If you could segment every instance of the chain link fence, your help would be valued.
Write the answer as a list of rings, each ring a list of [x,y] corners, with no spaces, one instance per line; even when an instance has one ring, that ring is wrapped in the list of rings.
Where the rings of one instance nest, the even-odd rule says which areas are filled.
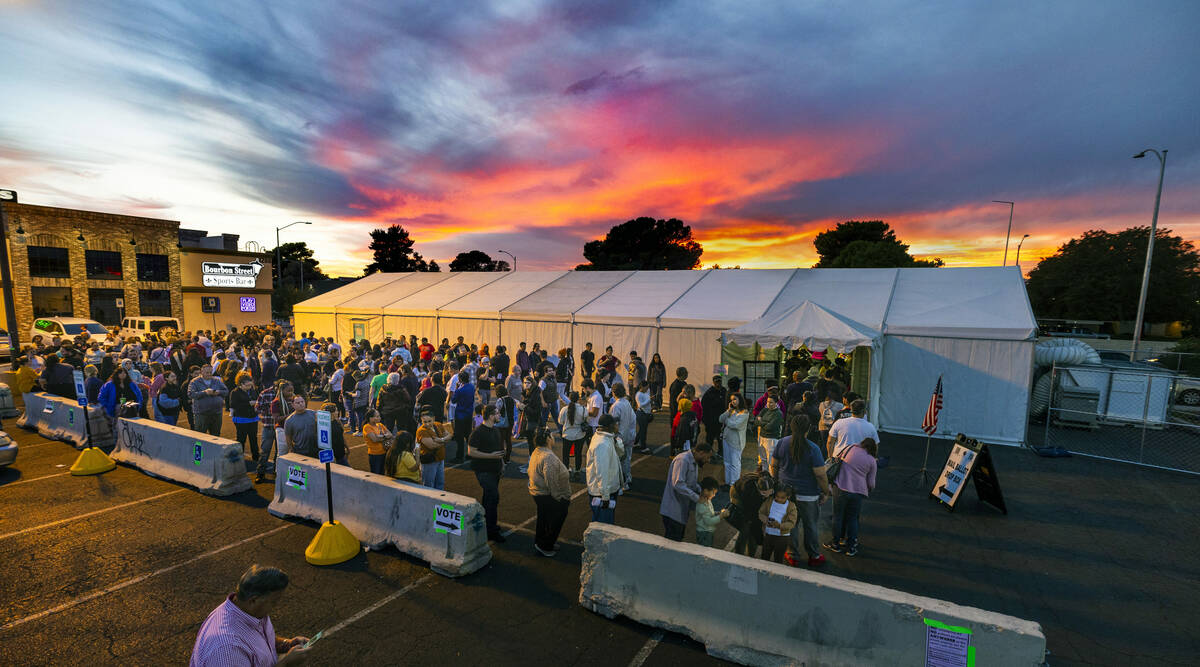
[[[1072,453],[1191,473],[1200,475],[1200,355],[1176,353],[1142,355],[1140,361],[1130,362],[1127,355],[1105,354],[1100,365],[1054,365],[1035,380],[1032,405],[1034,421],[1030,424],[1029,439],[1033,447],[1062,448]]]

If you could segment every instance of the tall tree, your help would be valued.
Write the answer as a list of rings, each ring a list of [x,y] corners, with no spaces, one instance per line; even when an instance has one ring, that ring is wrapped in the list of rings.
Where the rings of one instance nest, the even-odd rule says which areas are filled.
[[[1098,230],[1091,230],[1059,247],[1055,254],[1042,260],[1029,274],[1027,288],[1035,314],[1040,317],[1099,320],[1135,320],[1150,228],[1141,226],[1114,233]],[[1158,229],[1156,235],[1145,314],[1146,322],[1163,322],[1181,320],[1192,323],[1197,321],[1200,299],[1200,254],[1192,243],[1172,234],[1169,229]]]
[[[604,239],[590,241],[585,244],[583,254],[588,263],[575,266],[576,270],[634,270],[693,269],[698,268],[703,249],[693,238],[691,227],[674,218],[666,220],[647,217],[639,217],[611,228]]]
[[[392,225],[386,229],[375,229],[370,232],[371,241],[368,247],[374,254],[374,261],[365,267],[364,274],[368,275],[377,272],[441,271],[436,262],[424,260],[420,253],[413,251],[414,242],[405,229],[398,225]]]
[[[813,268],[879,268],[902,267],[939,267],[945,265],[942,259],[925,260],[914,258],[908,252],[909,246],[901,242],[887,223],[880,220],[868,221],[848,221],[840,223],[833,229],[822,232],[815,237],[814,244],[820,258]]]
[[[269,251],[272,258],[272,274],[273,285],[277,285],[282,275],[282,286],[299,289],[301,282],[301,274],[306,284],[315,281],[328,279],[327,275],[319,268],[319,260],[315,259],[313,250],[308,247],[305,241],[284,243]],[[279,256],[279,262],[273,261]]]
[[[473,250],[468,252],[460,252],[449,265],[449,270],[453,272],[457,271],[466,272],[491,272],[510,271],[510,266],[505,260],[494,260],[487,254],[478,250]]]

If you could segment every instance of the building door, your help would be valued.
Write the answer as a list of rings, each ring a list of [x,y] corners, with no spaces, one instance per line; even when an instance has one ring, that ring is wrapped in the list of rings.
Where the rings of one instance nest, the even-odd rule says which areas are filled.
[[[362,340],[366,338],[365,329],[365,322],[357,322],[353,322],[353,336],[354,340]]]
[[[120,289],[94,289],[88,289],[90,305],[90,318],[107,326],[112,326],[120,322],[122,318],[122,309],[118,307],[116,301],[124,298],[124,291]]]

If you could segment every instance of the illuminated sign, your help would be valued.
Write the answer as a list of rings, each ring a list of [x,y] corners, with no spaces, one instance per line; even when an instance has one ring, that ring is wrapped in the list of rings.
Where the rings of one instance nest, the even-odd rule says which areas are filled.
[[[256,312],[256,297],[240,297],[240,312]]]
[[[201,268],[203,286],[212,287],[254,288],[263,265],[258,259],[246,264],[237,264],[214,262],[203,262]]]
[[[4,189],[0,189],[0,202],[5,202],[18,203],[17,193],[15,191]]]

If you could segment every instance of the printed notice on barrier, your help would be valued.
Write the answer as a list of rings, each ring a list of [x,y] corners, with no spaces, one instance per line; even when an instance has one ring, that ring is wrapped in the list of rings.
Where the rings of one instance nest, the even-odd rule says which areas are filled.
[[[307,489],[307,474],[304,469],[296,466],[288,466],[288,472],[287,485],[302,490]]]
[[[435,506],[434,518],[435,532],[442,534],[448,534],[461,535],[462,516],[462,512],[455,509],[452,505],[444,504]]]
[[[953,626],[929,619],[924,619],[926,626],[926,667],[974,667],[974,652],[970,644],[971,629]]]
[[[47,414],[53,414],[55,405],[52,401],[47,400],[44,408],[43,412]]]
[[[758,591],[758,572],[755,570],[735,565],[731,565],[727,577],[727,584],[729,589],[749,595],[757,595]]]

